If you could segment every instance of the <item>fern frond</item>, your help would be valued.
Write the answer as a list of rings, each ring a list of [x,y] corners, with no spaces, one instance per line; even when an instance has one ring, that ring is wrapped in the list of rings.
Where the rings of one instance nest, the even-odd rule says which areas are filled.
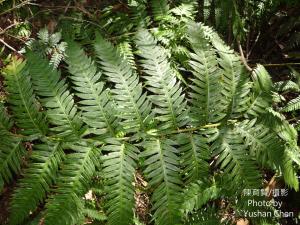
[[[209,172],[209,164],[206,160],[210,159],[210,151],[207,138],[201,134],[195,134],[189,133],[191,134],[184,134],[178,135],[178,142],[180,145],[179,149],[182,154],[182,165],[184,169],[183,172],[184,179],[186,184],[189,184],[195,181],[207,176]]]
[[[272,167],[274,164],[278,169],[282,164],[283,155],[284,151],[284,147],[281,139],[280,140],[275,132],[273,132],[267,127],[260,123],[256,123],[256,119],[250,121],[246,120],[240,123],[235,127],[237,132],[245,139],[245,145],[250,147],[250,155],[255,156],[258,161],[263,165],[268,165]]]
[[[34,212],[37,206],[45,200],[46,194],[50,191],[50,187],[54,182],[61,162],[64,156],[62,149],[59,144],[44,143],[44,144],[35,145],[32,155],[30,157],[31,162],[28,167],[24,172],[24,178],[21,179],[15,192],[11,203],[10,218],[10,224],[21,224],[30,214],[30,212]]]
[[[34,53],[30,53],[28,56],[28,63],[27,63],[30,75],[31,75],[34,88],[35,91],[40,98],[41,103],[43,107],[47,108],[47,117],[50,122],[55,126],[49,129],[60,137],[78,138],[82,133],[81,127],[82,123],[80,118],[77,112],[77,108],[72,97],[71,93],[67,90],[67,86],[64,79],[61,80],[60,74],[57,70],[53,70],[49,65],[48,61],[42,58],[38,55]]]
[[[275,134],[280,138],[280,141],[284,141],[284,151],[281,155],[281,163],[280,168],[284,178],[285,183],[296,190],[298,190],[299,186],[298,180],[296,175],[294,163],[298,164],[299,162],[300,154],[298,144],[298,134],[296,129],[283,118],[282,119],[283,115],[275,111],[274,113],[269,113],[265,114],[262,118],[263,125],[267,127]]]
[[[118,44],[117,48],[119,49],[121,55],[123,56],[124,60],[125,60],[131,65],[134,70],[136,70],[135,58],[134,57],[133,50],[131,44],[128,40],[126,40]]]
[[[276,91],[284,92],[287,91],[291,91],[300,92],[300,88],[298,84],[290,80],[286,80],[288,81],[281,81],[274,83],[274,87]]]
[[[147,97],[147,93],[143,93],[142,86],[136,73],[132,69],[127,60],[124,60],[120,54],[120,53],[112,44],[105,40],[99,35],[97,36],[95,43],[95,49],[97,56],[100,60],[101,68],[103,69],[103,73],[115,84],[115,88],[110,91],[113,93],[118,105],[118,116],[123,119],[122,123],[124,126],[125,130],[132,131],[143,130],[151,118],[151,106],[150,102]]]
[[[8,131],[12,128],[13,124],[12,120],[11,120],[9,115],[7,113],[5,108],[3,104],[0,103],[0,129],[4,129],[4,130]]]
[[[17,126],[21,129],[20,133],[24,135],[45,135],[47,129],[47,125],[46,120],[44,114],[40,111],[38,103],[33,92],[33,89],[28,72],[24,69],[25,63],[20,59],[13,58],[10,64],[6,67],[4,71],[5,81],[5,89],[8,94],[8,102],[13,113],[13,117],[15,121]]]
[[[160,21],[169,14],[169,8],[170,10],[169,1],[167,0],[152,0],[150,1],[153,15],[155,21],[159,22]]]
[[[81,141],[64,147],[74,152],[66,155],[65,159],[62,165],[62,170],[59,172],[56,183],[57,187],[53,189],[54,194],[51,195],[46,205],[45,225],[51,225],[55,224],[60,225],[64,225],[68,224],[72,225],[76,224],[79,219],[83,217],[83,200],[82,198],[88,189],[90,184],[90,181],[95,171],[95,167],[99,164],[100,154],[100,150]]]
[[[214,51],[210,46],[208,42],[203,35],[193,27],[190,27],[189,32],[189,40],[195,53],[191,53],[191,57],[190,64],[194,77],[192,78],[193,84],[190,86],[193,91],[190,95],[192,104],[191,111],[192,118],[201,124],[206,124],[210,122],[216,122],[221,120],[226,114],[222,112],[222,107],[221,97],[222,99],[220,81],[221,75],[221,71],[219,67],[216,55]]]
[[[219,64],[222,68],[221,81],[222,96],[221,100],[223,106],[227,107],[227,114],[226,112],[228,118],[234,118],[239,117],[248,109],[248,105],[250,101],[249,93],[251,89],[251,83],[249,77],[246,70],[242,64],[239,56],[235,54],[233,50],[224,43],[224,42],[214,30],[202,24],[190,23],[190,33],[196,32],[205,37],[210,41],[212,45],[217,51],[220,57],[218,60]],[[198,37],[195,34],[194,37]],[[194,43],[197,41],[193,41]],[[192,39],[195,40],[195,38]]]
[[[253,92],[251,93],[250,100],[247,112],[246,113],[253,116],[257,116],[261,114],[266,113],[268,108],[271,107],[272,103],[272,90],[273,90],[271,77],[270,76],[266,70],[262,65],[258,65],[255,69],[252,74],[253,76],[253,89],[252,87]]]
[[[282,170],[285,183],[290,187],[294,188],[296,192],[297,191],[299,190],[299,182],[297,172],[299,168],[295,168],[294,163],[295,160],[294,159],[290,153],[286,150],[284,154],[284,156],[282,166]],[[297,146],[296,149],[298,152],[298,154],[296,156],[298,155],[298,159],[299,159],[300,153],[299,154],[299,149]]]
[[[245,187],[250,188],[254,188],[261,187],[262,183],[261,176],[253,156],[252,157],[243,141],[243,136],[239,135],[233,128],[225,127],[220,131],[219,138],[213,143],[212,147],[213,155],[217,156],[217,160],[216,164],[233,180],[231,188],[239,189]],[[235,185],[238,184],[238,187]]]
[[[70,77],[74,86],[76,94],[81,100],[79,103],[83,112],[82,115],[84,122],[92,129],[91,132],[97,135],[102,135],[108,132],[111,136],[115,136],[115,129],[117,126],[117,121],[115,115],[114,109],[109,98],[106,90],[104,90],[104,83],[100,81],[101,73],[97,71],[95,64],[91,60],[84,52],[77,43],[73,42],[68,42],[68,48],[66,52],[68,56],[66,60],[70,74]]]
[[[99,221],[103,221],[107,220],[107,219],[106,215],[102,212],[99,211],[95,209],[85,208],[83,212],[86,216],[94,220]]]
[[[145,151],[141,153],[140,157],[145,157],[145,163],[146,168],[144,172],[151,188],[155,188],[151,199],[152,203],[152,210],[154,211],[153,218],[156,222],[157,225],[172,225],[180,223],[180,214],[178,208],[182,202],[181,187],[182,182],[180,177],[179,160],[179,149],[176,148],[177,143],[169,139],[153,139],[147,141],[144,143]]]
[[[128,6],[129,4],[131,15],[130,13],[131,19],[131,20],[135,25],[138,28],[142,27],[145,28],[150,24],[150,18],[147,14],[147,0],[129,0],[128,3],[129,1]]]
[[[197,0],[188,0],[186,1],[181,1],[183,2],[179,5],[171,9],[170,12],[174,14],[176,16],[180,17],[180,21],[183,22],[187,22],[190,20],[194,20],[197,12],[198,3]]]
[[[115,140],[110,140],[107,146],[103,147],[103,152],[109,153],[102,157],[103,163],[103,168],[104,178],[106,197],[106,205],[108,216],[108,225],[126,225],[131,224],[133,218],[134,200],[134,175],[137,164],[139,150],[131,144],[121,143]]]
[[[201,181],[196,181],[198,182],[191,183],[187,188],[184,193],[184,200],[183,204],[182,209],[185,215],[199,209],[203,206],[209,201],[213,200],[219,197],[220,191],[218,187],[217,187],[215,183],[209,184],[210,183],[205,183]]]
[[[65,52],[67,47],[67,43],[66,42],[62,42],[60,43],[55,45],[51,51],[50,55],[51,55],[50,62],[51,66],[52,64],[54,68],[57,68],[62,60],[65,58]]]
[[[47,28],[42,28],[37,34],[38,37],[42,43],[46,45],[49,41],[49,30],[48,32]]]
[[[22,147],[21,139],[1,128],[0,129],[0,138],[1,136],[0,143],[0,191],[1,193],[4,183],[7,183],[11,181],[13,177],[13,174],[18,174],[20,170],[21,165],[23,156],[25,155],[25,150],[23,146]]]
[[[250,93],[251,84],[249,80],[249,76],[246,72],[245,68],[242,65],[239,57],[234,54],[227,54],[222,52],[218,54],[220,54],[221,58],[219,62],[223,69],[222,80],[221,87],[222,85],[222,94],[223,96],[222,101],[225,106],[227,106],[227,118],[234,118],[239,117],[248,109],[248,105],[250,101],[249,91]]]
[[[291,100],[280,110],[284,112],[289,112],[299,110],[300,108],[300,96],[298,96],[298,97]]]
[[[156,106],[155,111],[158,115],[156,118],[161,122],[161,129],[178,128],[186,125],[188,121],[187,110],[187,103],[182,89],[174,74],[169,62],[165,51],[162,47],[158,46],[152,35],[146,30],[140,30],[136,36],[136,43],[138,47],[138,54],[143,58],[141,61],[144,73],[145,73],[146,84],[148,88],[154,95],[149,96],[151,100]]]

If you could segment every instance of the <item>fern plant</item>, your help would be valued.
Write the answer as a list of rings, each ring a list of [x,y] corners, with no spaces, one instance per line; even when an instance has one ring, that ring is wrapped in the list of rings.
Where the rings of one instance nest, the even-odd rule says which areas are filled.
[[[36,51],[28,51],[25,60],[14,58],[4,71],[5,87],[8,96],[5,105],[0,105],[0,133],[5,137],[0,139],[0,188],[9,183],[15,174],[20,174],[10,205],[9,224],[16,225],[33,221],[47,225],[69,225],[82,224],[86,216],[106,221],[109,225],[128,225],[134,223],[136,170],[140,171],[147,183],[146,192],[150,196],[152,221],[157,225],[196,224],[225,224],[230,222],[230,218],[221,218],[227,209],[237,210],[245,206],[235,201],[245,202],[242,193],[245,188],[263,188],[263,170],[282,174],[286,185],[298,191],[299,186],[296,174],[298,166],[294,156],[300,157],[297,144],[297,134],[291,125],[272,110],[273,84],[266,70],[260,65],[251,73],[245,69],[238,55],[226,45],[211,28],[185,20],[186,38],[181,44],[187,49],[187,59],[179,65],[185,69],[179,71],[173,65],[174,52],[167,50],[147,28],[147,24],[138,24],[134,37],[123,45],[116,45],[97,32],[93,45],[93,53],[90,57],[78,42],[67,38],[66,67],[56,69]],[[83,196],[93,189],[93,179],[101,180],[101,207],[106,215],[87,209]],[[153,1],[153,10],[157,22],[164,10],[171,10],[168,5],[160,5],[158,1]],[[227,201],[225,209],[216,204],[221,198]],[[29,141],[34,147],[26,151],[23,144]],[[184,85],[178,74],[185,78],[188,85]],[[178,15],[178,7],[172,10]],[[263,224],[264,220],[258,220],[257,224]]]
[[[55,68],[57,68],[61,61],[65,58],[66,54],[65,53],[67,45],[67,43],[63,41],[61,41],[62,36],[61,32],[51,33],[50,34],[47,28],[42,28],[37,34],[37,40],[32,39],[30,40],[26,43],[27,47],[32,49],[35,51],[41,51],[42,55],[44,55],[50,58],[50,62],[49,63]],[[25,52],[26,50],[24,49],[20,52]]]

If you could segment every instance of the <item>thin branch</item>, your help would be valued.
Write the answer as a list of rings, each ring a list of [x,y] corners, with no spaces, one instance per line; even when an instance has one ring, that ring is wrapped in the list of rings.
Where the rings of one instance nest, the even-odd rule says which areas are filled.
[[[296,65],[300,65],[300,63],[279,63],[277,64],[262,64],[263,66],[268,67],[276,67],[287,66]]]
[[[8,13],[15,10],[16,9],[21,8],[21,7],[29,4],[33,4],[29,1],[31,0],[27,0],[27,1],[22,2],[19,4],[7,10],[0,13],[0,16]]]
[[[17,50],[8,44],[2,39],[0,39],[0,42],[8,48],[15,52],[17,52]]]
[[[16,26],[25,23],[23,22],[19,22],[11,24],[5,28],[4,29],[0,28],[1,32],[0,30],[0,35],[4,34],[6,31]]]
[[[241,57],[241,59],[244,65],[248,71],[252,72],[253,70],[248,64],[243,52],[243,50],[239,40],[237,40],[237,42],[239,50]]]
[[[212,128],[217,127],[221,125],[221,123],[218,123],[214,124],[208,124],[203,126],[191,128],[181,129],[177,129],[177,130],[170,133],[171,134],[175,134],[189,132],[197,131],[198,130],[208,128]]]

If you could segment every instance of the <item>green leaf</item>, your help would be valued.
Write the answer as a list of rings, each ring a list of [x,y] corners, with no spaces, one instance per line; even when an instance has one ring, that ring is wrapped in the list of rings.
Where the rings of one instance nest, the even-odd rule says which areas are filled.
[[[107,90],[104,90],[104,83],[100,81],[101,77],[101,73],[97,71],[95,64],[91,60],[84,52],[77,43],[69,41],[68,48],[66,52],[68,56],[66,60],[68,64],[68,68],[71,75],[70,75],[76,94],[80,99],[79,103],[81,107],[83,120],[90,126],[91,132],[97,135],[102,135],[108,133],[112,136],[115,136],[115,130],[118,125],[117,117],[116,119],[115,114],[115,110],[114,106],[110,100],[108,96]]]
[[[24,135],[45,135],[47,130],[47,125],[44,113],[40,111],[40,107],[35,97],[30,79],[28,72],[24,69],[25,63],[20,59],[12,58],[11,63],[4,69],[5,83],[5,89],[8,94],[8,102],[13,113],[13,117],[16,122],[16,125],[21,128],[20,133]]]
[[[185,96],[179,82],[178,82],[167,58],[166,51],[162,47],[158,46],[155,40],[147,30],[140,30],[136,36],[136,43],[138,47],[138,54],[142,57],[141,64],[144,73],[148,90],[153,93],[150,97],[151,101],[156,105],[155,112],[157,115],[156,119],[161,122],[160,126],[160,130],[181,127],[187,124],[188,120],[187,113],[188,113],[187,106],[187,101],[185,100]]]
[[[147,93],[143,93],[142,86],[136,73],[132,68],[126,59],[123,58],[118,50],[112,44],[105,40],[98,34],[94,45],[97,56],[100,60],[101,68],[103,69],[103,73],[107,76],[110,81],[115,84],[115,88],[111,90],[117,102],[118,107],[118,111],[117,116],[122,119],[122,124],[127,131],[132,132],[140,130],[144,130],[146,125],[148,124],[151,118],[151,105],[147,97]]]
[[[68,138],[73,140],[78,138],[83,132],[81,128],[82,122],[77,112],[77,108],[74,102],[73,97],[69,91],[64,79],[61,79],[60,73],[49,65],[48,61],[39,56],[38,54],[30,52],[27,57],[29,58],[27,62],[30,75],[31,75],[34,88],[35,91],[40,98],[41,103],[43,107],[47,108],[47,117],[50,123],[54,126],[50,130],[56,135],[63,138]]]
[[[153,188],[154,190],[151,200],[152,204],[152,210],[154,211],[153,218],[157,225],[175,225],[180,224],[180,213],[178,208],[182,202],[182,191],[181,187],[182,183],[180,176],[179,148],[176,148],[177,143],[169,139],[151,139],[144,142],[145,151],[142,152],[140,156],[146,158],[144,163],[146,167],[144,171],[143,171],[146,177],[149,181],[150,188]]]
[[[45,143],[43,144],[35,145],[33,151],[32,155],[30,157],[30,163],[24,172],[24,177],[18,182],[18,187],[13,195],[13,198],[11,204],[10,225],[19,224],[23,222],[29,216],[31,212],[35,211],[36,207],[43,202],[47,194],[50,190],[51,185],[55,182],[58,170],[64,156],[61,146],[59,144]]]
[[[102,160],[103,161],[104,187],[106,194],[105,198],[106,202],[105,206],[107,210],[108,216],[108,225],[127,225],[131,224],[133,218],[134,200],[134,178],[135,170],[137,166],[138,154],[139,152],[137,148],[130,144],[126,143],[121,143],[115,140],[108,140],[109,144],[103,147],[103,152],[108,154],[103,155]]]

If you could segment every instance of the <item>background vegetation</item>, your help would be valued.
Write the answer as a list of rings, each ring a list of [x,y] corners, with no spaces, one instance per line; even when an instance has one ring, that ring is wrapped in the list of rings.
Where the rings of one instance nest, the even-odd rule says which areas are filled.
[[[0,224],[163,224],[300,224],[299,171],[300,159],[298,133],[300,129],[300,52],[300,5],[298,0],[187,0],[67,1],[0,0],[0,136]],[[268,196],[256,196],[257,200],[274,200],[283,202],[282,210],[294,212],[294,218],[246,218],[242,210],[258,210],[248,207],[244,189],[264,189]],[[288,189],[288,197],[273,196],[276,189]],[[272,212],[277,209],[272,208],[259,209]]]

